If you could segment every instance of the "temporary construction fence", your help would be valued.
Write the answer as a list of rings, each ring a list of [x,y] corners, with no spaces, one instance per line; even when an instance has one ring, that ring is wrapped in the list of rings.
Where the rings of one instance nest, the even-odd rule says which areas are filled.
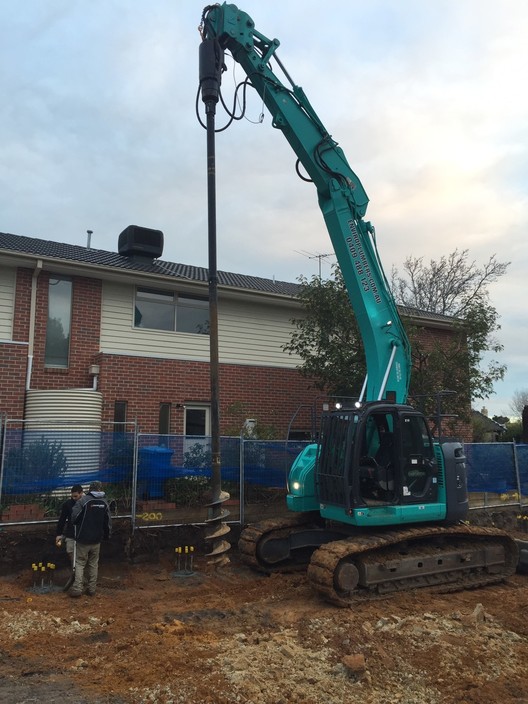
[[[480,443],[466,444],[464,447],[466,458],[468,481],[468,490],[470,494],[472,508],[495,506],[499,506],[505,503],[517,503],[522,507],[528,500],[528,444],[506,443]]]
[[[134,423],[120,424],[120,432],[115,432],[114,424],[88,423],[57,421],[50,425],[49,419],[25,421],[0,419],[0,515],[2,523],[13,523],[44,522],[56,520],[63,502],[69,497],[72,485],[79,484],[85,486],[96,480],[103,481],[110,497],[112,493],[131,496],[133,492],[133,481],[136,474],[137,440],[137,429]]]
[[[85,489],[94,479],[102,482],[114,516],[131,520],[134,529],[145,527],[205,523],[209,515],[207,504],[211,497],[211,458],[210,439],[202,436],[181,436],[138,433],[135,424],[120,424],[117,432],[111,424],[107,429],[99,425],[56,424],[52,427],[36,421],[14,421],[0,418],[1,441],[0,466],[0,525],[55,522],[58,517],[62,504],[69,496],[72,485],[81,484]],[[222,437],[220,443],[222,487],[231,497],[224,505],[230,513],[229,522],[244,523],[249,505],[254,507],[250,514],[254,518],[284,510],[287,474],[293,461],[307,442],[264,442],[234,437]]]
[[[209,516],[208,504],[211,497],[211,457],[210,438],[139,433],[134,423],[120,424],[117,432],[113,425],[48,424],[7,420],[1,419],[0,507],[1,525],[55,522],[73,484],[89,485],[94,479],[102,482],[114,515],[131,521],[133,529],[191,524],[203,524]],[[230,513],[228,521],[242,524],[287,512],[285,497],[288,471],[294,459],[308,443],[297,441],[261,441],[239,437],[222,437],[220,443],[222,487],[231,496],[224,506]],[[528,445],[505,443],[465,444],[471,508],[517,505],[522,508],[528,496]]]

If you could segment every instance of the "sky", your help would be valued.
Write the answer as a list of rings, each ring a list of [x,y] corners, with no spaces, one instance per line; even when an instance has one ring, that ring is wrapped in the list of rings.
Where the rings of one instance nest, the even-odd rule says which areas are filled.
[[[340,145],[371,199],[366,217],[376,226],[378,248],[386,272],[401,267],[408,256],[436,259],[457,250],[469,249],[469,260],[481,266],[495,253],[501,262],[511,262],[506,275],[490,287],[491,302],[499,311],[501,327],[497,337],[505,347],[498,360],[509,368],[490,399],[473,404],[493,415],[509,415],[513,392],[528,389],[526,366],[528,310],[528,97],[525,74],[528,63],[528,3],[524,0],[477,0],[303,0],[248,0],[239,6],[253,18],[258,32],[280,40],[278,55],[295,83],[301,86],[328,131]],[[195,116],[198,81],[199,24],[204,4],[195,0],[4,0],[0,5],[0,95],[0,232],[84,245],[91,229],[93,247],[116,252],[119,233],[130,223],[163,230],[165,238],[164,260],[206,267],[208,262],[206,133]],[[249,97],[245,118],[216,135],[217,260],[221,270],[288,281],[319,274],[329,276],[334,258],[313,185],[300,180],[295,173],[295,156],[254,91]],[[226,97],[244,76],[241,67],[228,60],[222,88]],[[216,118],[217,128],[226,123],[220,108]]]

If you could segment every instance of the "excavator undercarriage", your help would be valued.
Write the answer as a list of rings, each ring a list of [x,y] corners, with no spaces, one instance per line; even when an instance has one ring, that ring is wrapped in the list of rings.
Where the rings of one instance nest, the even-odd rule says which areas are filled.
[[[307,567],[307,577],[313,588],[325,599],[338,606],[351,606],[359,600],[422,587],[438,588],[444,591],[456,591],[500,582],[515,572],[518,560],[518,547],[515,541],[501,530],[467,525],[440,526],[424,525],[420,527],[389,529],[377,528],[375,532],[362,532],[346,535],[335,525],[326,525],[314,512],[259,523],[247,528],[242,532],[239,543],[240,555],[244,562],[264,572],[290,571]]]

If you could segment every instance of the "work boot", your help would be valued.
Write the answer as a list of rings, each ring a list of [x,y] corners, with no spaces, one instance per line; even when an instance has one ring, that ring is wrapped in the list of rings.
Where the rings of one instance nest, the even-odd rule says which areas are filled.
[[[82,592],[78,591],[70,590],[69,592],[69,596],[73,598],[77,598],[82,596]]]
[[[91,589],[87,589],[86,592],[87,595],[92,597],[95,596],[96,592],[95,590]]]

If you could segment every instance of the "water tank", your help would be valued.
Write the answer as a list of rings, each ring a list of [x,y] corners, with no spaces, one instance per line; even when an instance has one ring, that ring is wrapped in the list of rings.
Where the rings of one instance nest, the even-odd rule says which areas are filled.
[[[119,254],[124,256],[142,260],[152,260],[161,256],[163,252],[164,238],[162,231],[134,225],[130,225],[120,233],[118,243],[118,250]]]
[[[24,446],[42,438],[54,442],[60,442],[68,464],[67,476],[70,483],[75,483],[75,476],[98,471],[100,467],[101,433],[102,423],[102,394],[89,388],[80,389],[30,390],[26,391],[26,408],[24,428]],[[87,482],[80,477],[79,482]]]

